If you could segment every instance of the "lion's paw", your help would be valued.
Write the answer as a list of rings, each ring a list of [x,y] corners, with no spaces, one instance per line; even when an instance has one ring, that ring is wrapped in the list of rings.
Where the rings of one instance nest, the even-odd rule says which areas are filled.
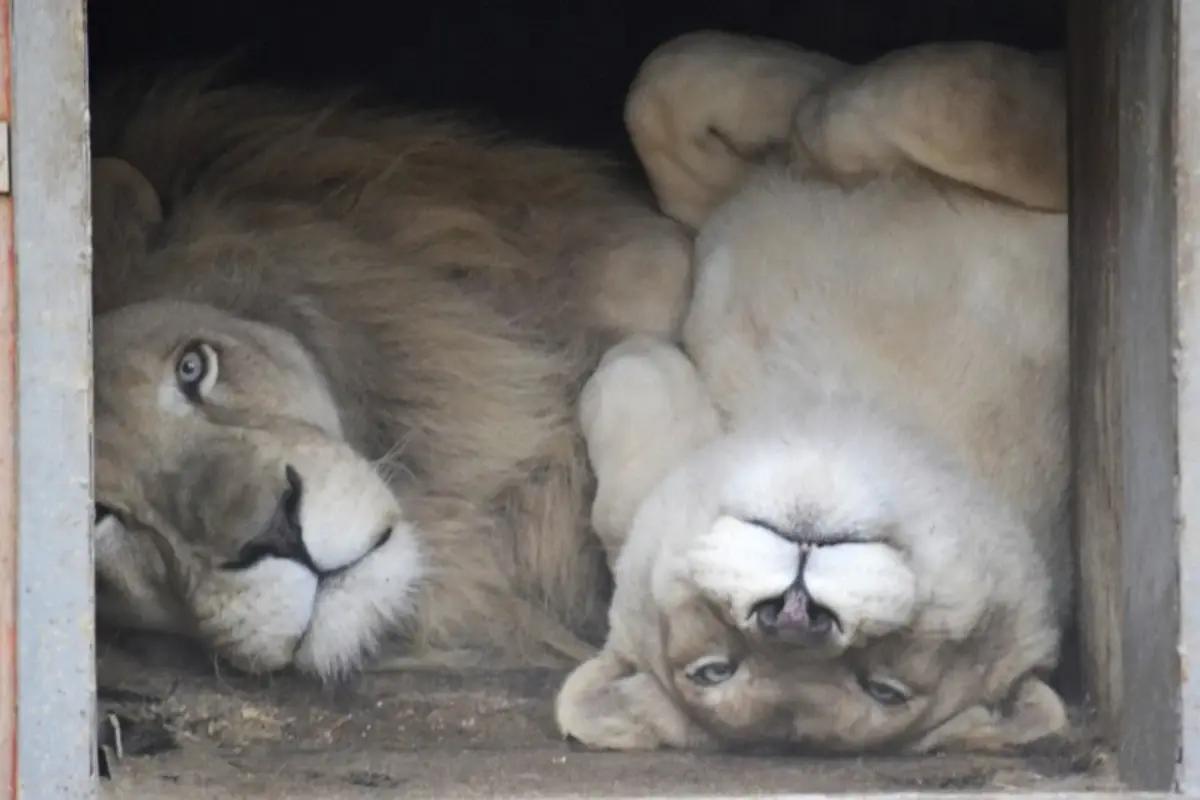
[[[645,60],[629,92],[625,112],[626,127],[664,213],[695,229],[735,189],[753,164],[785,150],[794,110],[800,98],[846,68],[839,61],[780,42],[720,32],[702,31],[679,36],[658,48]]]
[[[639,504],[666,472],[690,451],[711,437],[719,428],[718,415],[691,361],[669,341],[639,334],[625,339],[607,352],[581,394],[580,421],[597,482],[592,521],[612,560],[620,549]]]

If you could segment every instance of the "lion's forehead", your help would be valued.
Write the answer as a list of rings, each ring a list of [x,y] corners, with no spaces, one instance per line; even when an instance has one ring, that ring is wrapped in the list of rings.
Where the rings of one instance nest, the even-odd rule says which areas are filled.
[[[191,329],[227,329],[238,325],[237,318],[210,306],[194,302],[170,300],[153,300],[127,305],[105,313],[96,320],[95,333],[97,345],[111,344],[123,348],[132,345],[145,346],[154,339],[169,339],[174,334]]]

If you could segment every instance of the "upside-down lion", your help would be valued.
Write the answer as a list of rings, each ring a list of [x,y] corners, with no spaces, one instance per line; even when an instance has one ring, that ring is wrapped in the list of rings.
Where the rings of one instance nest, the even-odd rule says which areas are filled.
[[[96,95],[93,139],[96,561],[98,617],[119,626],[184,634],[245,671],[262,672],[291,667],[327,680],[353,672],[393,636],[413,660],[487,658],[492,663],[575,663],[602,638],[610,575],[586,514],[591,482],[575,410],[581,382],[612,337],[635,332],[669,336],[678,323],[688,292],[690,236],[593,156],[495,135],[461,121],[382,110],[358,102],[262,87],[217,85],[206,75],[176,75],[132,92],[125,83]]]
[[[583,392],[580,417],[598,485],[592,520],[614,561],[615,591],[605,647],[571,673],[555,701],[561,732],[592,748],[779,747],[821,752],[920,751],[943,748],[1004,748],[1065,731],[1065,703],[1047,682],[1071,613],[1072,569],[1064,516],[1068,481],[1066,132],[1063,75],[1058,60],[981,42],[911,47],[856,68],[778,43],[702,32],[672,41],[647,58],[627,100],[626,121],[663,209],[696,230],[693,293],[678,346],[661,337],[633,335],[609,350]]]

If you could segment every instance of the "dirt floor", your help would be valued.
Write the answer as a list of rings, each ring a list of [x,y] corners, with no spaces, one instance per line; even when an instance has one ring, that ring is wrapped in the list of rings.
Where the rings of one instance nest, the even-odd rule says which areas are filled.
[[[563,674],[547,670],[471,671],[414,671],[367,674],[352,685],[329,689],[289,676],[261,680],[225,673],[189,654],[164,656],[161,643],[152,657],[127,647],[100,651],[99,674],[104,710],[120,715],[124,756],[105,785],[104,798],[316,798],[344,800],[363,798],[514,798],[788,794],[856,791],[925,792],[932,790],[958,792],[1025,790],[1048,792],[1118,790],[1108,758],[1083,735],[1073,744],[1017,757],[937,757],[925,759],[802,759],[668,753],[624,754],[575,752],[554,733],[550,701]]]

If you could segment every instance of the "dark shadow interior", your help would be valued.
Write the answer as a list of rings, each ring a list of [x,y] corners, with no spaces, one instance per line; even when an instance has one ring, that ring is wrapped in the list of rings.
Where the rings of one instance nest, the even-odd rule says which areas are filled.
[[[711,28],[784,39],[852,61],[864,61],[892,49],[925,41],[985,39],[1036,50],[1061,48],[1065,42],[1065,12],[1062,0],[786,0],[575,0],[571,2],[528,0],[511,5],[470,0],[441,0],[421,5],[370,0],[214,0],[204,3],[170,3],[159,0],[93,0],[88,11],[90,60],[94,78],[114,68],[235,56],[238,76],[306,86],[362,84],[413,107],[470,109],[491,116],[509,128],[567,143],[621,150],[624,146],[621,113],[625,92],[642,59],[658,44],[687,31]]]

